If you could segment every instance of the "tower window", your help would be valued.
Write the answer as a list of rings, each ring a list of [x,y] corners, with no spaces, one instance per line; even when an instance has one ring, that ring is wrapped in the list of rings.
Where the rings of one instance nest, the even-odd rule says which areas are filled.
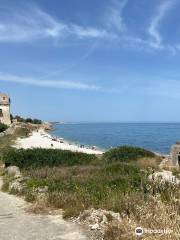
[[[4,102],[6,99],[4,96],[3,98]]]

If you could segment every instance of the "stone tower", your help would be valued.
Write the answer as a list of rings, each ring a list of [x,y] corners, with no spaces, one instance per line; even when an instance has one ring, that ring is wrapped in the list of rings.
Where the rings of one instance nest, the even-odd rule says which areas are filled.
[[[10,99],[8,95],[1,93],[0,94],[0,122],[6,124],[6,125],[10,125],[11,124],[10,113]]]

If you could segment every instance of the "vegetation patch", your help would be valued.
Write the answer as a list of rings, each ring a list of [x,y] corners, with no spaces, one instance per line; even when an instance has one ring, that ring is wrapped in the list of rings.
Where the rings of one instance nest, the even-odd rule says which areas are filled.
[[[120,204],[125,195],[134,192],[138,192],[142,191],[143,182],[145,185],[146,179],[146,175],[142,172],[140,168],[132,165],[126,165],[122,163],[118,163],[105,165],[99,162],[99,166],[94,166],[90,164],[85,166],[74,166],[44,167],[36,169],[23,170],[23,174],[28,177],[26,184],[27,193],[31,192],[38,187],[42,188],[46,186],[48,187],[48,192],[47,201],[50,206],[64,209],[64,215],[65,217],[77,215],[82,211],[91,207],[113,210],[119,210]]]
[[[133,161],[137,161],[138,159],[147,157],[148,158],[154,158],[155,156],[155,154],[154,153],[149,151],[142,148],[129,146],[122,146],[120,147],[114,148],[108,151],[104,154],[104,159],[107,163],[120,162],[128,162],[126,163]]]
[[[38,148],[36,149],[9,149],[11,150],[5,152],[3,156],[3,160],[4,160],[6,166],[14,165],[19,167],[22,168],[35,168],[39,167],[48,166],[50,167],[62,165],[69,166],[84,164],[88,164],[97,158],[96,157],[95,155],[90,155],[83,153],[73,152],[65,150],[45,149]]]

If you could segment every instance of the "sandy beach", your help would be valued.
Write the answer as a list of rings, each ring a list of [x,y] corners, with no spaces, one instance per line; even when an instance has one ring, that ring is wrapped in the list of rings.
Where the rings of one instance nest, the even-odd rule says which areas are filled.
[[[92,149],[82,145],[80,146],[73,144],[70,143],[62,138],[60,138],[54,137],[43,130],[38,130],[40,131],[35,131],[31,133],[31,135],[26,138],[18,138],[15,143],[14,147],[19,148],[27,149],[30,148],[39,148],[54,149],[69,150],[75,152],[80,152],[90,154],[103,154],[103,151],[101,151],[97,149]]]

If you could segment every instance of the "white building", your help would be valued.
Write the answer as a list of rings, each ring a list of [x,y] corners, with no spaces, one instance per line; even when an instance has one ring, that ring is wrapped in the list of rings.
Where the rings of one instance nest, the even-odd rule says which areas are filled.
[[[0,94],[0,122],[6,124],[6,125],[10,125],[11,124],[10,113],[10,99],[8,95],[1,93]]]

